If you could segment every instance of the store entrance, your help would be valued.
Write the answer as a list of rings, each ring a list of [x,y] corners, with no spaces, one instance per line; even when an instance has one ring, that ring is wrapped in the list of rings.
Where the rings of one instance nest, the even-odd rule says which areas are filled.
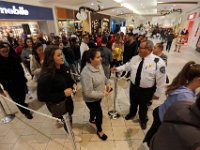
[[[189,21],[188,29],[189,35],[190,37],[194,23],[194,21]]]
[[[41,22],[37,21],[16,21],[14,20],[10,21],[4,20],[0,22],[0,40],[4,40],[3,41],[7,40],[7,36],[10,36],[14,38],[24,38],[23,35],[29,35],[34,39],[36,39],[38,36],[41,30],[40,31],[40,26],[44,28],[47,28],[43,26],[42,26]]]

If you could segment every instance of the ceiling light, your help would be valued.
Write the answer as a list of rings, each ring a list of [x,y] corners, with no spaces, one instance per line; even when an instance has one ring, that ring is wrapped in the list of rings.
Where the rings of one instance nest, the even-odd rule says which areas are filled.
[[[176,5],[177,4],[172,5],[175,7]]]
[[[95,3],[91,3],[92,7],[94,4]]]
[[[118,3],[119,3],[123,1],[124,0],[113,0]]]

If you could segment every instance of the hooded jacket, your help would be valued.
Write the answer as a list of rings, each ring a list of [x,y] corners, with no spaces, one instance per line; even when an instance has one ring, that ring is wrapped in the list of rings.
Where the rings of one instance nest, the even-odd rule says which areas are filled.
[[[195,92],[191,90],[184,86],[182,86],[172,92],[168,95],[166,100],[163,104],[159,106],[159,113],[160,121],[163,122],[163,119],[166,112],[168,108],[170,108],[172,104],[173,104],[178,101],[190,101],[195,102],[196,97]]]
[[[183,102],[177,102],[168,109],[165,116],[164,121],[155,135],[152,139],[151,142],[150,146],[150,150],[195,150],[200,147],[200,110],[195,103],[187,101]]]
[[[24,71],[20,63],[21,63],[19,58],[14,56],[10,54],[9,53],[9,57],[5,58],[0,55],[0,82],[4,87],[4,89],[10,93],[11,92],[20,92],[25,90],[27,79],[25,78]]]

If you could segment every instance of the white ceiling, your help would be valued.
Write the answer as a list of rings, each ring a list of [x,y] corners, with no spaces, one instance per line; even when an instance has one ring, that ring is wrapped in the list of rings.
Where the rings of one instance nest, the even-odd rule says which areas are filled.
[[[101,11],[101,13],[112,15],[114,16],[122,14],[133,13],[140,15],[152,15],[159,14],[160,11],[163,10],[177,9],[180,8],[184,10],[187,10],[197,6],[197,4],[157,4],[157,2],[199,2],[200,4],[200,0],[55,0],[39,0],[40,2],[45,3],[51,3],[56,2],[56,4],[63,5],[63,7],[68,7],[72,6],[73,8],[77,8],[77,9],[81,6],[86,6],[92,8],[96,10],[98,9],[98,5],[102,8],[100,9],[104,9],[112,7],[120,7],[118,8],[111,9],[109,10]],[[120,4],[124,4],[123,6]],[[124,8],[127,7],[129,8]]]

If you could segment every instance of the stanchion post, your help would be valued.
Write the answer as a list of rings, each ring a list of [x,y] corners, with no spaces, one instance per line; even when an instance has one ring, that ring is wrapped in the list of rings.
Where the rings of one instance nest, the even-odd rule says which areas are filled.
[[[15,115],[13,114],[7,114],[4,107],[3,106],[1,100],[0,103],[0,109],[2,110],[4,117],[3,115],[3,119],[2,117],[0,122],[4,124],[11,122],[15,117]],[[3,100],[4,98],[1,94],[0,96]]]
[[[120,115],[116,110],[116,106],[117,94],[118,87],[117,89],[118,85],[117,87],[118,82],[118,78],[116,76],[114,79],[114,91],[113,106],[114,106],[113,110],[112,110],[108,112],[108,116],[112,119],[117,119],[121,116]]]
[[[70,117],[68,113],[67,112],[64,116],[63,114],[64,121],[68,131],[70,139],[72,144],[73,150],[78,150],[76,144],[74,134],[72,130],[71,124],[70,121]]]
[[[117,76],[114,80],[114,94],[115,92],[114,97],[114,109],[116,112],[116,102],[117,96],[118,86],[117,88],[118,80],[118,79]]]

